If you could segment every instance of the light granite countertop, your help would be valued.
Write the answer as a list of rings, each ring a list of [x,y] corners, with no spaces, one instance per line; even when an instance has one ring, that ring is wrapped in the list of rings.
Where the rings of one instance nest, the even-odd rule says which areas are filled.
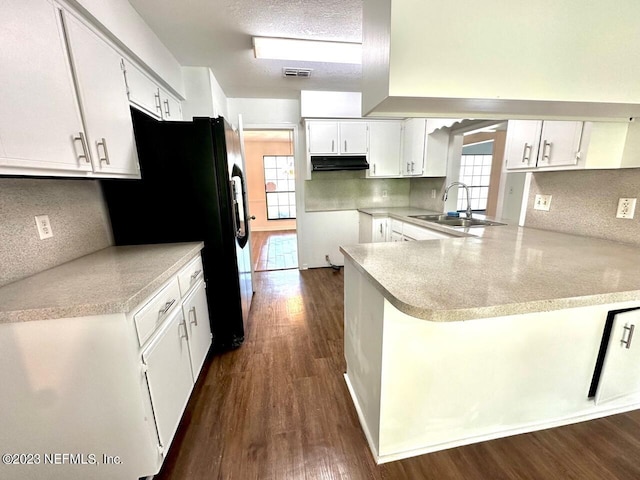
[[[514,226],[505,225],[466,229],[465,237],[423,241],[376,243],[342,246],[339,250],[398,310],[415,317],[432,321],[457,321],[637,300],[640,306],[640,247],[611,241]],[[370,213],[402,219],[402,211],[393,209],[383,213],[381,209]]]
[[[200,242],[109,247],[7,285],[0,288],[0,323],[120,313],[128,313],[176,273],[203,249],[204,244]]]

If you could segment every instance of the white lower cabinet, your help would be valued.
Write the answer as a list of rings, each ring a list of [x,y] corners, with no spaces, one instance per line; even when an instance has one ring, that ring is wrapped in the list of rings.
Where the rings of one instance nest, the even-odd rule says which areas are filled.
[[[634,309],[629,311],[623,311],[613,315],[606,353],[595,397],[595,404],[602,404],[640,392],[640,371],[638,367],[640,363],[640,335],[636,330],[640,325],[640,309]],[[639,337],[634,337],[635,333]]]
[[[212,342],[205,283],[200,282],[183,302],[182,307],[188,334],[190,359],[191,367],[194,380],[196,380],[204,362]]]
[[[359,243],[385,242],[388,241],[389,217],[375,217],[372,215],[360,212],[359,215]]]
[[[90,464],[77,464],[67,461],[57,464],[41,462],[33,465],[9,465],[0,463],[0,478],[45,478],[49,480],[78,480],[89,478],[96,480],[131,479],[153,476],[161,469],[211,345],[211,334],[200,255],[198,255],[129,312],[6,323],[0,322],[0,442],[5,452],[83,455],[82,459]]]
[[[178,426],[192,389],[194,381],[192,374],[186,323],[182,310],[178,308],[167,320],[142,354],[142,359],[148,384],[160,446],[163,451],[170,445]]]

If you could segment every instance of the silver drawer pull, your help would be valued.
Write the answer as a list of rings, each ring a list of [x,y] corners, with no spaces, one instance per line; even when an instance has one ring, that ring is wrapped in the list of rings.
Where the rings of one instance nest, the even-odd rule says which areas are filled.
[[[73,137],[73,141],[80,141],[82,148],[83,154],[77,154],[77,156],[79,160],[83,159],[87,162],[85,163],[90,163],[90,160],[87,153],[87,146],[85,136],[83,132],[79,132],[79,135]]]
[[[170,301],[166,302],[163,308],[159,311],[159,315],[161,316],[167,313],[171,308],[175,302],[177,300],[173,299]]]
[[[524,146],[522,158],[522,163],[529,163],[531,150],[532,146],[527,143],[525,143]],[[529,153],[527,155],[527,151],[528,149]]]
[[[187,330],[186,321],[183,319],[179,324],[183,329],[184,330],[184,334],[180,334],[180,338],[188,339],[188,334]]]
[[[102,141],[96,143],[96,149],[98,152],[99,163],[105,162],[108,166],[110,163],[107,146],[106,141],[106,140],[103,136],[101,139]],[[102,146],[104,153],[104,157],[100,156],[98,148],[100,146]]]
[[[196,307],[192,307],[189,311],[189,317],[191,317],[191,313],[193,312],[193,321],[190,321],[190,323],[194,324],[196,327],[198,324],[196,311]]]
[[[191,281],[195,280],[199,275],[201,272],[200,268],[199,270],[196,270],[191,276]]]
[[[543,144],[543,160],[549,162],[550,160],[552,145],[552,143],[545,140]]]
[[[623,337],[621,340],[621,345],[625,345],[626,349],[629,349],[631,345],[633,335],[635,327],[634,323],[633,325],[625,325],[623,328],[624,332],[623,333]],[[627,331],[628,331],[628,335],[626,341],[624,338]]]
[[[156,109],[162,113],[160,94],[158,90],[154,95],[156,102],[155,107],[156,105]]]

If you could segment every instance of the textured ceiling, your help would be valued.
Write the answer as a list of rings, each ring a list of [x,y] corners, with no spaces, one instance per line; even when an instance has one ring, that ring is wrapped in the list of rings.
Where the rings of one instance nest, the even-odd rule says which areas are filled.
[[[128,0],[183,66],[206,66],[210,67],[228,98],[298,98],[301,90],[360,91],[361,65],[334,64],[254,59],[251,36],[270,36],[355,42],[362,42],[362,0]],[[282,67],[312,68],[312,78],[282,78]]]

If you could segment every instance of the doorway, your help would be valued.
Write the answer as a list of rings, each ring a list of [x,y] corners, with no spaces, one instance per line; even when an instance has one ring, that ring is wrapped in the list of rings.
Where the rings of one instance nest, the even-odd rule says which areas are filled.
[[[253,218],[251,226],[251,249],[255,272],[298,268],[296,221],[295,171],[293,130],[288,128],[276,129],[255,129],[248,127],[243,130],[245,155],[249,210]]]

